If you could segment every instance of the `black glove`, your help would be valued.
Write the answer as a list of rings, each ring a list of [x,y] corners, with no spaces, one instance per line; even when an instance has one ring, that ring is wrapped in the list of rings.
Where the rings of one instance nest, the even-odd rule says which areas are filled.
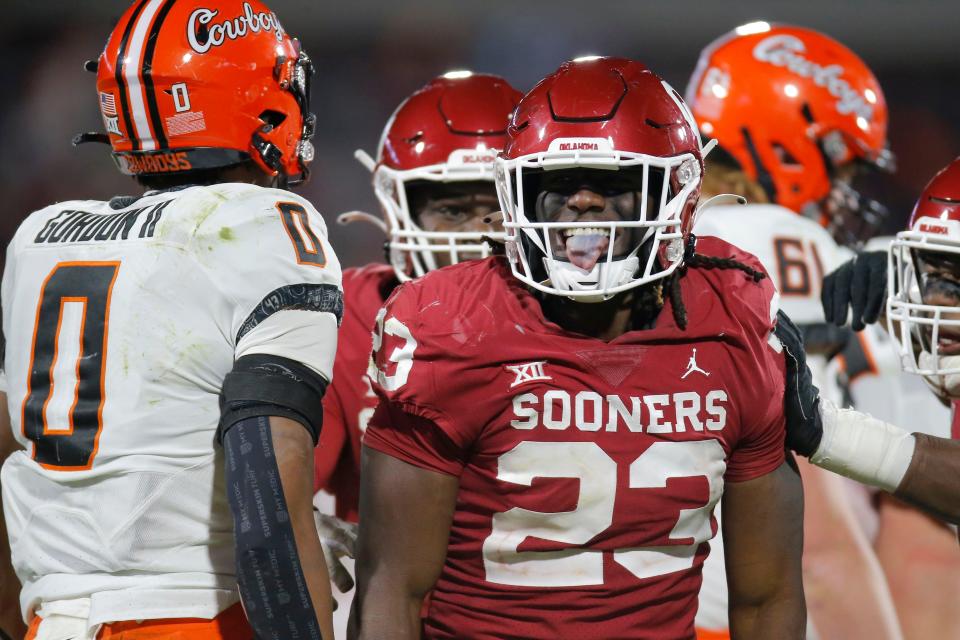
[[[861,253],[825,277],[821,294],[821,300],[826,320],[840,326],[846,323],[848,305],[852,311],[851,326],[854,331],[862,331],[866,324],[871,324],[877,321],[886,298],[888,253],[881,251]]]
[[[774,333],[783,345],[786,364],[786,381],[784,402],[786,422],[786,442],[788,447],[801,455],[808,457],[815,453],[819,445],[823,434],[822,421],[818,408],[819,402],[819,389],[813,385],[812,376],[806,362],[803,340],[801,330],[780,310],[777,319],[777,325]]]

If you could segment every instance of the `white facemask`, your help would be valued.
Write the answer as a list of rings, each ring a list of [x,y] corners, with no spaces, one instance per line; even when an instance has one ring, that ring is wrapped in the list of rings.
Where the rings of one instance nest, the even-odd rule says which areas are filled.
[[[924,375],[922,376],[927,385],[941,398],[960,399],[960,373],[947,373],[943,374]],[[942,356],[938,358],[929,352],[923,350],[918,356],[918,365],[920,370],[934,370],[955,371],[960,370],[960,356]]]

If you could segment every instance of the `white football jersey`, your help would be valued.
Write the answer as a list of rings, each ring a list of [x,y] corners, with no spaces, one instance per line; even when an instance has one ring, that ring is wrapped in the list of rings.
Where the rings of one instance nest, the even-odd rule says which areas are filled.
[[[838,246],[829,233],[816,222],[778,205],[768,204],[716,206],[703,209],[692,231],[696,236],[716,236],[756,256],[769,274],[780,295],[780,308],[798,325],[825,323],[820,298],[823,277],[843,263],[847,257],[844,249]],[[711,553],[703,566],[703,579],[696,621],[697,628],[720,630],[728,629],[728,598],[723,555],[713,549],[722,545],[722,537],[718,532],[717,545],[711,545]],[[834,369],[823,356],[812,356],[807,359],[816,383],[824,395],[839,401],[841,396]]]
[[[768,204],[707,207],[701,213],[692,232],[699,236],[716,236],[756,256],[770,275],[780,294],[780,308],[798,325],[824,322],[820,298],[823,277],[843,263],[846,257],[828,232],[816,222],[781,206]]]
[[[324,220],[307,201],[289,192],[243,184],[223,184],[150,193],[118,209],[101,200],[64,202],[35,212],[22,224],[9,247],[1,292],[8,397],[14,433],[26,450],[9,457],[2,469],[3,503],[15,568],[23,586],[21,605],[25,616],[42,602],[90,597],[90,622],[177,617],[211,618],[237,601],[232,518],[225,493],[222,450],[215,444],[221,384],[237,357],[255,352],[297,359],[330,380],[342,303],[340,266],[327,241]]]

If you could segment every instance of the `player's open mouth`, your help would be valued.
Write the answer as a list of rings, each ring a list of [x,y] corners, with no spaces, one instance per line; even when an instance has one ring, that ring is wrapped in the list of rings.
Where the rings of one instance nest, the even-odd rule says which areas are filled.
[[[561,230],[560,235],[565,247],[567,259],[577,267],[586,271],[592,270],[594,266],[607,251],[609,247],[610,237],[609,229],[601,228],[579,227]]]

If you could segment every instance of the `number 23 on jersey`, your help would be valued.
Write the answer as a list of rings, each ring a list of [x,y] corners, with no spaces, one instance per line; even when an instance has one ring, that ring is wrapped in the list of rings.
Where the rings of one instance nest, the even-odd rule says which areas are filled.
[[[613,525],[617,494],[622,491],[666,489],[670,479],[699,477],[707,481],[708,493],[705,503],[686,509],[679,509],[666,545],[616,549],[612,553],[615,562],[641,580],[691,568],[699,546],[713,536],[711,514],[723,491],[726,452],[716,439],[688,441],[662,441],[651,444],[630,463],[627,487],[619,487],[617,462],[595,442],[564,442],[522,441],[497,459],[497,479],[502,482],[530,487],[539,478],[574,478],[580,481],[576,506],[572,511],[542,512],[516,507],[492,515],[491,532],[481,545],[485,572],[488,582],[524,587],[567,587],[604,584],[604,551],[589,547],[589,543]],[[407,326],[381,308],[373,332],[373,355],[368,375],[387,391],[396,391],[408,383],[418,342]],[[520,546],[531,537],[570,546],[556,551],[519,551]],[[388,335],[399,345],[383,354],[393,373],[377,367],[378,355]]]

